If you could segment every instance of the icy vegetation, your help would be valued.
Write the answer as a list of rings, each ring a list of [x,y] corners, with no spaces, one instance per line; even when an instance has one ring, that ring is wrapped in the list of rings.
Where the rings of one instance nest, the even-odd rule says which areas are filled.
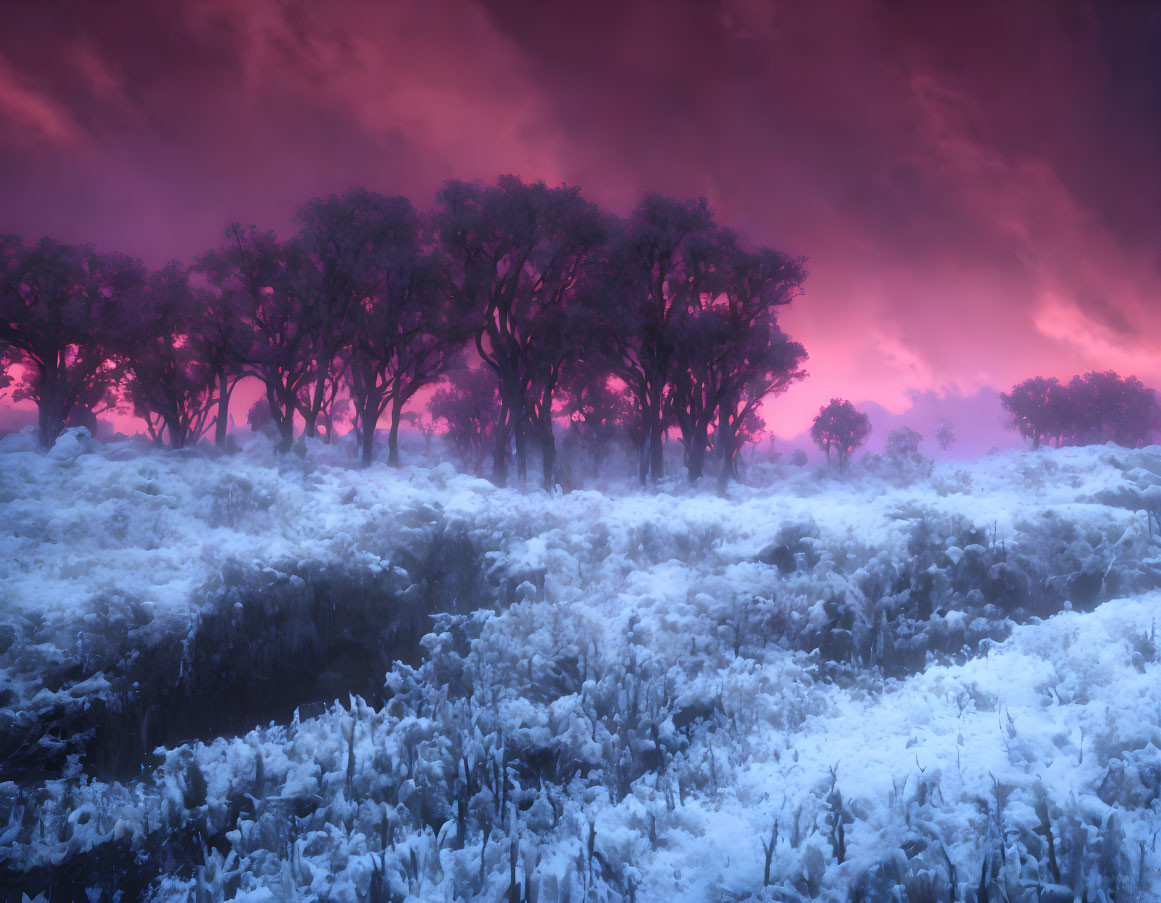
[[[233,457],[156,450],[127,440],[99,445],[70,430],[46,456],[23,434],[0,441],[0,888],[55,899],[436,901],[658,901],[693,900],[1123,901],[1161,899],[1161,679],[1155,621],[1161,598],[1161,450],[1107,446],[998,454],[967,465],[864,458],[842,480],[809,468],[767,465],[724,494],[674,481],[649,494],[627,485],[560,495],[500,489],[448,466],[354,469],[343,450],[316,445],[277,460],[258,444]]]

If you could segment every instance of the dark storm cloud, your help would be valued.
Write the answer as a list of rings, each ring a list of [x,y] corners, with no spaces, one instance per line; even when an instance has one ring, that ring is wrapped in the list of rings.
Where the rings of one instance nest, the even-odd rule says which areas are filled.
[[[645,190],[708,196],[722,218],[749,238],[810,257],[808,293],[786,316],[787,326],[811,351],[811,379],[777,404],[794,427],[830,395],[864,393],[897,411],[910,405],[914,390],[970,392],[1030,375],[1112,367],[1160,382],[1157,304],[1161,241],[1161,4],[1064,1],[946,3],[850,0],[809,3],[762,0],[593,0],[580,4],[454,0],[373,3],[260,0],[124,0],[101,4],[15,0],[0,34],[0,229],[92,240],[146,256],[151,263],[203,251],[231,218],[285,229],[299,200],[357,184],[410,195],[422,205],[445,176],[490,177],[503,171],[580,185],[596,200],[624,213]]]

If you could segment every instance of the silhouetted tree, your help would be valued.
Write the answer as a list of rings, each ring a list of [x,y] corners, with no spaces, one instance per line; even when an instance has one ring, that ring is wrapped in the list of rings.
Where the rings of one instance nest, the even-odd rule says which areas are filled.
[[[442,420],[446,424],[448,437],[469,468],[477,475],[481,475],[483,461],[501,414],[501,405],[498,382],[493,371],[486,367],[454,370],[449,376],[448,385],[434,392],[428,404],[429,413],[434,420]]]
[[[404,198],[389,199],[360,187],[342,195],[311,199],[298,208],[296,219],[301,225],[292,240],[300,254],[304,281],[301,327],[306,330],[312,366],[309,378],[299,387],[298,409],[303,418],[305,436],[317,437],[319,420],[329,420],[328,412],[337,395],[347,361],[342,354],[352,342],[358,319],[358,308],[367,296],[368,282],[376,281],[373,272],[385,244],[398,244],[399,217],[391,209],[401,203],[411,212],[411,219],[404,227],[413,246],[419,242],[411,203]]]
[[[5,390],[13,383],[13,376],[7,370],[12,363],[15,355],[2,345],[0,345],[0,400],[5,396]]]
[[[850,401],[835,398],[821,408],[811,427],[811,438],[826,454],[829,465],[832,447],[837,454],[840,472],[845,471],[851,453],[864,443],[871,430],[869,418],[865,413],[858,411]]]
[[[575,322],[574,307],[588,296],[580,292],[591,258],[605,240],[605,224],[599,210],[581,197],[577,188],[548,188],[544,183],[526,184],[514,176],[502,176],[495,186],[449,180],[438,193],[434,220],[439,240],[451,257],[458,298],[475,312],[475,346],[480,359],[498,376],[502,408],[495,432],[493,480],[506,483],[509,438],[514,439],[518,476],[525,478],[527,462],[526,434],[532,426],[546,452],[545,485],[551,485],[551,459],[554,448],[551,430],[552,401],[562,365],[574,351],[576,340],[568,324]]]
[[[248,410],[246,420],[251,431],[273,438],[277,438],[278,430],[269,403],[265,395],[255,400]]]
[[[296,243],[280,243],[272,233],[234,223],[227,227],[222,247],[201,257],[198,266],[218,290],[228,294],[250,325],[253,339],[243,357],[244,372],[259,379],[264,385],[271,413],[279,434],[278,450],[283,453],[289,450],[294,440],[294,417],[302,388],[311,381],[315,366],[309,329],[303,327],[308,294],[313,289],[308,263]]]
[[[907,458],[918,453],[918,447],[923,438],[916,430],[906,426],[901,426],[891,431],[888,436],[886,446],[886,454],[890,457],[900,459]]]
[[[674,314],[674,362],[670,402],[681,431],[690,480],[701,477],[713,427],[713,447],[721,461],[720,477],[723,483],[736,476],[736,455],[746,439],[761,430],[758,407],[765,398],[783,391],[794,381],[806,376],[800,365],[806,358],[805,350],[782,332],[777,321],[777,308],[790,302],[798,294],[805,275],[801,262],[771,249],[742,250],[731,233],[717,228],[704,232],[699,240],[690,242],[688,256],[693,266],[707,271],[700,281],[703,291],[691,301],[690,310]]]
[[[594,477],[599,475],[601,466],[619,439],[630,441],[631,426],[635,413],[623,385],[612,386],[606,363],[597,358],[586,361],[579,361],[567,370],[562,382],[563,398],[562,414],[568,419],[569,425],[592,463]]]
[[[1037,449],[1045,439],[1053,436],[1060,437],[1068,431],[1069,403],[1066,391],[1056,378],[1033,377],[1014,386],[1010,393],[1000,393],[1001,404],[1010,416],[1008,427],[1019,431],[1021,435],[1032,441],[1033,449]]]
[[[1067,427],[1065,431],[1068,441],[1078,445],[1093,444],[1111,441],[1126,447],[1138,447],[1149,443],[1153,430],[1159,426],[1159,411],[1154,391],[1146,387],[1135,377],[1120,378],[1114,371],[1092,372],[1072,377],[1066,389]]]
[[[935,436],[942,450],[945,452],[949,451],[956,441],[956,436],[954,426],[949,422],[945,421],[940,424],[937,430]]]
[[[139,262],[123,255],[98,253],[91,245],[73,246],[47,238],[29,247],[17,236],[0,236],[0,343],[18,355],[24,374],[14,398],[34,400],[38,408],[38,434],[41,445],[50,448],[77,410],[94,412],[121,374],[115,351],[128,320],[122,308],[126,296],[142,283],[146,272]]]
[[[639,471],[641,482],[658,480],[663,470],[663,441],[673,379],[678,328],[685,325],[701,294],[717,276],[703,250],[715,240],[713,217],[704,198],[685,201],[648,194],[621,227],[607,260],[604,320],[606,340],[613,358],[613,370],[635,399],[644,432]]]
[[[390,410],[389,465],[399,466],[398,433],[404,406],[424,387],[443,375],[468,335],[464,314],[454,300],[446,261],[443,253],[423,250],[420,218],[408,200],[365,194],[361,200],[360,226],[367,251],[354,271],[354,284],[361,299],[356,305],[349,363],[350,394],[359,426],[363,466],[371,464],[375,431],[381,414]]]
[[[199,355],[200,350],[191,340],[192,326],[206,303],[204,294],[191,288],[188,275],[179,263],[171,263],[151,276],[135,298],[131,344],[126,353],[125,395],[156,440],[160,441],[163,429],[167,434],[170,446],[179,450],[202,436],[213,402],[214,373]]]
[[[213,402],[215,446],[225,451],[227,445],[230,400],[237,385],[246,373],[245,363],[255,340],[252,325],[246,317],[246,305],[239,294],[226,285],[219,284],[200,295],[203,303],[191,322],[189,341],[195,355],[211,372],[214,391]]]
[[[785,335],[777,322],[777,309],[799,295],[806,275],[801,258],[791,258],[768,247],[752,251],[734,251],[729,260],[721,299],[717,305],[726,327],[727,342],[722,356],[710,367],[716,387],[718,419],[713,441],[722,461],[721,479],[723,483],[737,476],[736,461],[741,446],[759,433],[763,425],[758,415],[759,407],[765,399],[778,395],[807,375],[802,366],[807,357],[805,348]]]

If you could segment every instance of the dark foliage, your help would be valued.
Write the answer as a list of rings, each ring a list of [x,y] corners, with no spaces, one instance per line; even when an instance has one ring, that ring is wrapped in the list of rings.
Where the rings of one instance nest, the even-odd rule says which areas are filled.
[[[130,344],[125,348],[126,370],[125,393],[136,415],[144,420],[151,435],[158,442],[166,432],[171,447],[180,449],[202,437],[214,400],[216,375],[192,337],[201,310],[208,306],[205,293],[192,290],[187,274],[179,264],[172,263],[152,275],[137,296]]]
[[[811,437],[818,446],[825,451],[829,463],[832,449],[837,453],[840,471],[845,470],[852,452],[864,443],[870,432],[870,422],[866,414],[857,410],[851,402],[843,399],[833,399],[826,405],[821,408],[811,427]]]
[[[527,437],[533,433],[544,453],[544,484],[551,486],[555,445],[552,432],[553,402],[562,367],[578,351],[581,333],[587,324],[592,263],[606,239],[604,216],[574,188],[548,188],[544,183],[526,184],[514,176],[502,176],[494,186],[458,181],[448,181],[438,194],[434,220],[439,241],[453,261],[455,288],[462,303],[473,311],[475,348],[479,357],[498,379],[502,405],[495,432],[493,479],[502,484],[507,481],[509,440],[514,443],[518,476],[523,480],[527,467]]]
[[[141,263],[122,255],[98,253],[91,245],[70,245],[47,238],[29,247],[18,236],[0,236],[0,343],[23,364],[24,375],[14,397],[37,403],[39,440],[44,447],[50,447],[78,411],[96,412],[98,405],[109,402],[109,393],[120,377],[126,325],[130,320],[124,308],[126,298],[143,283],[145,273]]]
[[[505,175],[494,183],[448,181],[427,218],[404,197],[387,198],[362,188],[305,202],[297,212],[298,231],[287,240],[253,226],[230,224],[220,247],[202,255],[188,274],[176,262],[149,276],[135,261],[45,239],[33,248],[10,236],[0,242],[0,360],[21,366],[17,398],[34,398],[41,407],[41,441],[49,446],[67,423],[94,426],[96,413],[115,402],[118,388],[155,440],[181,449],[212,429],[217,447],[226,448],[230,400],[240,379],[260,380],[279,453],[288,452],[298,435],[332,440],[336,419],[349,410],[365,466],[371,462],[379,419],[389,415],[389,464],[399,464],[398,433],[411,405],[466,350],[496,377],[499,409],[462,410],[464,398],[484,399],[475,384],[435,394],[441,407],[430,418],[457,424],[453,442],[479,471],[475,446],[485,434],[491,446],[493,480],[504,484],[513,454],[519,479],[525,481],[530,449],[539,450],[545,489],[569,481],[557,459],[557,432],[566,427],[597,470],[619,442],[637,452],[642,481],[662,476],[663,447],[672,428],[679,429],[691,480],[716,460],[722,481],[737,477],[738,450],[763,432],[762,403],[804,376],[805,350],[781,330],[776,313],[802,292],[803,261],[767,248],[745,249],[731,231],[717,224],[704,199],[685,201],[649,194],[625,222],[608,216],[572,187],[550,187]],[[0,390],[12,382],[0,365]]]
[[[1001,402],[1009,417],[1008,426],[1030,440],[1034,449],[1046,441],[1054,440],[1057,447],[1064,445],[1085,445],[1112,442],[1127,447],[1139,447],[1151,441],[1153,431],[1161,426],[1161,411],[1152,389],[1146,387],[1135,377],[1122,378],[1112,371],[1075,375],[1066,386],[1054,378],[1034,377],[1017,384],[1009,393],[1001,393]]]
[[[477,475],[482,475],[484,459],[500,418],[501,406],[497,380],[492,372],[483,368],[455,370],[450,374],[448,385],[433,394],[429,407],[432,417],[445,423],[449,439],[466,465]]]

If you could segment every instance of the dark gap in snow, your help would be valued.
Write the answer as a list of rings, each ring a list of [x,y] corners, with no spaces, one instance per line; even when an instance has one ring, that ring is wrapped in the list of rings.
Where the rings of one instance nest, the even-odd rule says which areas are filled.
[[[192,614],[187,636],[166,633],[134,648],[133,639],[144,632],[125,631],[96,663],[67,662],[57,674],[45,675],[46,686],[72,686],[100,670],[113,687],[99,696],[78,698],[74,704],[56,704],[30,722],[0,726],[0,779],[26,782],[59,776],[72,753],[79,753],[86,772],[102,780],[127,780],[152,767],[154,748],[239,733],[270,721],[288,722],[297,706],[308,712],[354,693],[374,704],[384,701],[384,677],[394,662],[416,664],[424,653],[418,641],[429,631],[433,613],[491,608],[504,593],[489,584],[483,559],[467,535],[433,531],[407,550],[394,550],[391,565],[377,570],[308,561],[250,570],[234,563],[224,568],[200,613]],[[52,737],[70,738],[71,743],[52,743]]]

